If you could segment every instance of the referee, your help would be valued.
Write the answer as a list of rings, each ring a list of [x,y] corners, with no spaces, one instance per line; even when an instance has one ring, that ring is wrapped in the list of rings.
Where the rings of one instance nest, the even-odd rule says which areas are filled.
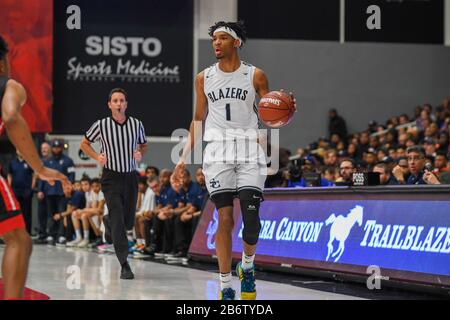
[[[146,137],[142,122],[134,118],[124,115],[127,108],[127,94],[124,89],[116,88],[109,93],[108,104],[112,117],[97,120],[86,133],[80,145],[81,150],[95,160],[104,167],[101,180],[102,184],[102,190],[104,194],[109,212],[112,238],[116,254],[121,265],[121,279],[133,279],[134,275],[127,261],[128,251],[128,242],[126,231],[132,229],[134,225],[138,190],[137,162],[141,160],[147,146]],[[100,139],[101,145],[101,151],[98,155],[90,144]]]

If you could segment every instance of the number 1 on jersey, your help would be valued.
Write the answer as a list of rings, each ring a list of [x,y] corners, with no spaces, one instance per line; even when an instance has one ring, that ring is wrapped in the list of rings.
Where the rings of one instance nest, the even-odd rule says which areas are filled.
[[[226,120],[229,121],[231,120],[231,116],[230,105],[228,102],[226,105]]]

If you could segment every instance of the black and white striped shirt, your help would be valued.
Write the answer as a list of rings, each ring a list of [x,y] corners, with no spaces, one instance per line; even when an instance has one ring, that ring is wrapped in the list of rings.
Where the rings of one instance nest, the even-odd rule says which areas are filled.
[[[110,170],[123,173],[133,171],[137,169],[136,161],[133,156],[135,150],[137,150],[137,144],[146,144],[146,136],[142,122],[132,117],[127,117],[124,123],[120,124],[110,117],[108,117],[100,120],[97,120],[85,134],[86,139],[92,143],[99,139],[101,143],[101,150],[100,152],[105,154],[107,159],[105,167]]]

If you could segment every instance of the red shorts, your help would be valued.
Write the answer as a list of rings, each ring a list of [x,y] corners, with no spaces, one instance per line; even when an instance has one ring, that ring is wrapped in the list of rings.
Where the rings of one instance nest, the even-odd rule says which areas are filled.
[[[0,175],[0,236],[1,236],[16,229],[25,228],[25,223],[21,211],[20,206],[11,188],[8,184],[6,180]]]

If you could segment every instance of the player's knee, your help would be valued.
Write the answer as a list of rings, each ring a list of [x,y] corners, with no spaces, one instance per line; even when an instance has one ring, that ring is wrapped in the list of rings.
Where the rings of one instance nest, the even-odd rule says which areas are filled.
[[[231,233],[234,227],[234,220],[232,215],[223,215],[219,214],[218,233]]]
[[[211,199],[215,205],[217,209],[218,210],[224,207],[231,206],[233,206],[233,193],[231,192],[219,192],[221,193],[213,194],[211,197]]]
[[[28,233],[25,229],[15,229],[10,232],[6,233],[3,237],[6,245],[9,246],[20,247],[25,249],[26,251],[31,253],[32,243],[32,241]]]
[[[259,211],[260,203],[262,200],[262,193],[258,191],[251,189],[244,189],[239,191],[239,195],[242,213],[244,226],[243,233],[243,239],[247,244],[251,245],[255,245],[258,241],[261,227],[259,215]]]

